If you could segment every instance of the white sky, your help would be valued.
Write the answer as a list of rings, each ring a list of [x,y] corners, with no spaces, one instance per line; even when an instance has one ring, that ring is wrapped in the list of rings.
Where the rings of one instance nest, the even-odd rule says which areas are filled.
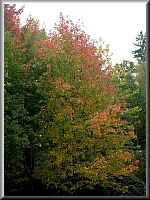
[[[65,18],[68,15],[71,20],[76,24],[79,18],[84,25],[84,31],[94,39],[99,40],[101,37],[105,44],[109,44],[110,52],[113,53],[112,58],[112,64],[120,63],[125,60],[135,61],[131,52],[135,49],[133,43],[141,30],[145,33],[146,31],[146,2],[104,2],[99,1],[99,2],[55,2],[35,2],[30,3],[21,1],[21,3],[16,2],[18,9],[23,5],[25,5],[24,11],[21,15],[21,21],[23,24],[29,15],[39,20],[41,27],[45,27],[47,31],[54,28],[54,23],[58,23],[59,21],[60,12],[62,12]]]

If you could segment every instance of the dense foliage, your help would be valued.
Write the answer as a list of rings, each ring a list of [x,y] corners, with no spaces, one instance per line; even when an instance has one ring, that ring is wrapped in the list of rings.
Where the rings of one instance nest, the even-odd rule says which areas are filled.
[[[140,181],[142,190],[137,195],[145,195],[145,185],[143,181],[135,176],[139,169],[139,161],[136,157],[138,149],[137,144],[140,144],[141,139],[139,135],[136,131],[136,125],[139,120],[140,105],[134,101],[138,94],[139,88],[132,73],[135,67],[133,63],[125,61],[121,65],[117,65],[114,70],[109,61],[108,50],[94,44],[86,33],[82,31],[80,26],[75,24],[69,19],[65,20],[61,12],[59,24],[55,24],[55,31],[51,31],[48,36],[44,29],[40,30],[38,22],[30,17],[24,26],[20,25],[20,15],[24,8],[17,11],[14,5],[5,4],[4,11],[4,19],[5,29],[4,44],[5,94],[5,174],[6,194],[15,194],[19,195],[17,188],[23,188],[20,195],[27,195],[25,184],[29,184],[30,188],[27,192],[35,195],[31,188],[35,188],[40,184],[44,187],[45,195],[86,194],[83,191],[97,192],[97,195],[111,194],[122,195],[134,195]],[[129,179],[136,183],[135,188],[130,188]]]

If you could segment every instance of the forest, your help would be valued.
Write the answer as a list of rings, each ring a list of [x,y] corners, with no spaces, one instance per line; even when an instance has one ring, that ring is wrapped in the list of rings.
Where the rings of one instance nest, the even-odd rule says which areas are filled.
[[[140,32],[133,42],[137,49],[132,52],[133,56],[137,61],[137,65],[133,62],[126,60],[119,64],[112,66],[108,46],[92,40],[82,29],[81,24],[76,24],[69,18],[65,18],[61,12],[59,23],[54,25],[55,30],[47,34],[44,28],[39,28],[39,20],[29,17],[25,25],[21,25],[20,18],[24,8],[16,9],[16,5],[5,4],[4,7],[4,196],[11,196],[114,196],[146,196],[146,33]]]

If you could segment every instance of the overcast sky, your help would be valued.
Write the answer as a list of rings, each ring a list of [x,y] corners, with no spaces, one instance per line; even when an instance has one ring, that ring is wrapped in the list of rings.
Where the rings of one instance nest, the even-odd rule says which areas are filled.
[[[21,1],[23,3],[16,3],[18,8],[25,4],[24,12],[21,15],[21,22],[24,24],[28,16],[30,15],[36,19],[39,19],[41,27],[45,27],[47,31],[54,28],[54,23],[58,23],[60,14],[62,11],[64,17],[68,15],[71,20],[75,23],[79,20],[84,23],[84,31],[94,39],[99,40],[101,37],[104,42],[110,46],[110,52],[113,53],[112,58],[112,64],[120,63],[125,60],[135,61],[131,52],[135,49],[133,43],[141,30],[145,33],[146,31],[146,1],[140,2],[119,2],[121,3],[113,2],[85,2],[51,2],[49,1],[41,3],[35,2],[30,3]]]

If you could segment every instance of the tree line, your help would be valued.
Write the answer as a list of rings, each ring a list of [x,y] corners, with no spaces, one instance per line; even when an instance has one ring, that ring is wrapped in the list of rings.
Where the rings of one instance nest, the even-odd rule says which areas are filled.
[[[91,40],[89,36],[83,31],[79,24],[75,24],[68,17],[66,20],[61,12],[59,23],[55,25],[55,30],[47,34],[45,30],[39,28],[39,21],[29,17],[25,25],[21,26],[20,21],[20,16],[23,11],[23,7],[17,10],[15,5],[4,4],[4,11],[4,129],[4,155],[5,195],[88,195],[119,195],[145,196],[146,192],[146,164],[146,77],[146,35],[141,32],[137,38],[135,45],[139,48],[132,53],[139,63],[135,65],[132,61],[125,61],[112,67],[108,46],[103,47],[101,43],[97,43]]]

